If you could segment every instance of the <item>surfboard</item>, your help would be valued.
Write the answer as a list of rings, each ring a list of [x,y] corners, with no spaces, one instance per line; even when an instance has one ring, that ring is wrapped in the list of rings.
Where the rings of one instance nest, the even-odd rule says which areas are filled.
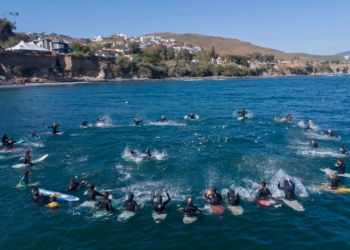
[[[238,216],[236,215],[240,215],[243,214],[244,210],[241,206],[238,205],[238,206],[227,205],[227,208],[233,213],[231,214]]]
[[[134,216],[135,216],[136,212],[128,211],[123,211],[118,217],[118,221],[121,221],[119,222],[127,220]]]
[[[50,195],[54,195],[56,197],[57,201],[66,201],[70,202],[74,201],[78,201],[81,200],[77,197],[70,195],[53,191],[48,190],[44,189],[39,189],[39,193],[40,193],[47,197],[50,197]]]
[[[160,223],[167,217],[167,213],[166,212],[159,214],[155,212],[153,212],[152,215],[153,218],[156,223]]]
[[[33,161],[33,163],[41,162],[42,161],[48,157],[50,155],[48,154],[45,155]]]
[[[220,206],[216,206],[210,205],[211,209],[214,214],[219,215],[223,214],[224,210],[224,207],[219,205]]]
[[[24,140],[20,140],[14,143],[15,144],[20,144],[24,142],[26,140],[22,139]]]
[[[184,214],[183,220],[184,224],[189,224],[194,222],[198,219],[198,215],[200,214],[199,210],[197,213],[192,215]],[[183,209],[185,209],[181,207],[177,210],[182,213],[183,213]]]
[[[32,182],[34,183],[30,183],[27,185],[18,184],[14,187],[19,188],[27,187],[38,186],[39,184],[39,182]]]
[[[336,171],[328,169],[320,169],[321,171],[326,173],[327,174],[331,173],[331,172],[336,174],[338,176],[340,176],[350,178],[350,174],[349,173],[339,174],[338,175]]]
[[[238,117],[237,120],[244,120],[246,118],[244,117]]]
[[[47,154],[31,162],[33,163],[37,163],[42,161],[47,158],[49,154]],[[29,166],[31,165],[27,164],[19,163],[21,164],[16,164],[11,167],[13,168],[20,168]]]
[[[287,205],[295,210],[300,211],[305,211],[305,209],[298,201],[294,200],[288,200],[284,198],[282,198],[283,202]]]
[[[48,134],[53,135],[62,135],[65,133],[61,131],[60,131],[56,133],[55,134],[51,132],[48,132]]]
[[[28,137],[29,142],[30,141],[36,141],[41,139],[41,137],[40,136],[36,136],[29,139]]]
[[[123,156],[123,159],[126,161],[135,161],[136,159],[136,158],[129,156]]]
[[[94,212],[93,216],[91,217],[95,219],[105,217],[110,215],[112,214],[108,211],[99,211],[101,210]]]
[[[317,186],[316,188],[321,191],[326,191],[336,193],[350,193],[350,188],[346,187],[339,187],[336,189],[329,189],[328,186]]]
[[[272,199],[266,200],[259,200],[258,198],[257,202],[261,205],[266,206],[270,206],[275,204],[276,202],[276,201]]]
[[[88,126],[86,126],[80,125],[80,128],[85,128],[83,129],[88,128],[90,127]]]

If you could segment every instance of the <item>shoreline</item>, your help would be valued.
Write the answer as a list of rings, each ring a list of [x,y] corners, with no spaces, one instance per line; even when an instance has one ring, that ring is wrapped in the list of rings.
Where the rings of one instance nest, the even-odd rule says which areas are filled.
[[[333,73],[324,73],[320,74],[300,75],[271,75],[249,76],[237,76],[231,77],[219,76],[197,77],[176,77],[156,79],[144,78],[126,78],[104,79],[70,79],[73,81],[66,80],[58,81],[60,80],[55,81],[43,79],[39,82],[32,82],[20,84],[0,84],[0,89],[8,88],[31,87],[48,86],[71,85],[83,84],[96,83],[132,83],[157,82],[190,81],[196,81],[219,80],[229,80],[252,79],[262,79],[277,78],[300,77],[311,77],[334,76],[349,76],[350,73],[345,74]]]

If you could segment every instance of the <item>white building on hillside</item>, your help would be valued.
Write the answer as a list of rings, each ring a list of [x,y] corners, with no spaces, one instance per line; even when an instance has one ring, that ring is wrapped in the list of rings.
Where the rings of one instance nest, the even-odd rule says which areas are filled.
[[[95,36],[93,39],[93,41],[98,42],[100,42],[104,40],[104,37],[102,36]]]

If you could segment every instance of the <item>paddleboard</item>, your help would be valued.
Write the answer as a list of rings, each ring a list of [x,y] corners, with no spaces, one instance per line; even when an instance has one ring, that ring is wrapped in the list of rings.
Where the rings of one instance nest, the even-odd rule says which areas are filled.
[[[324,190],[322,191],[327,191],[335,193],[350,193],[350,188],[346,187],[339,187],[336,189],[329,189],[328,186],[317,186],[316,188],[321,191]]]
[[[240,215],[243,214],[244,210],[241,206],[238,205],[238,206],[227,205],[227,208],[233,213],[231,214],[238,216],[236,215]]]
[[[244,117],[238,117],[237,120],[244,120],[246,118]]]
[[[167,213],[166,212],[159,214],[155,212],[153,212],[152,215],[153,218],[156,223],[160,223],[167,217]]]
[[[282,198],[283,202],[287,205],[295,210],[300,211],[305,211],[305,209],[299,202],[295,200],[291,200],[291,201],[284,198]]]
[[[39,189],[39,193],[43,194],[46,197],[50,197],[50,195],[54,195],[56,197],[57,201],[66,201],[70,202],[74,201],[78,201],[81,200],[77,197],[70,195],[53,191],[48,190],[44,189]]]
[[[331,172],[336,174],[338,176],[340,176],[350,178],[350,174],[348,173],[341,174],[337,174],[337,173],[336,171],[329,169],[320,169],[321,171],[326,173],[327,174],[331,173]]]
[[[27,185],[18,184],[17,183],[16,188],[31,187],[34,186],[38,186],[39,184],[39,182],[32,182],[34,183],[30,183]]]
[[[276,201],[272,199],[266,200],[259,200],[258,198],[257,202],[261,205],[266,206],[270,206],[276,204]]]

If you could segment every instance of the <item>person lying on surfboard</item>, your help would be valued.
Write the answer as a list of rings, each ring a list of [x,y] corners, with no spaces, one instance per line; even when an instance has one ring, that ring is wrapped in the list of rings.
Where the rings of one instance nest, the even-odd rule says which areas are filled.
[[[166,195],[168,199],[164,202],[162,201],[162,197],[157,190],[151,198],[151,200],[150,200],[153,206],[156,213],[160,214],[165,212],[165,208],[167,204],[171,201],[171,198],[168,193],[166,189],[163,189],[163,191]]]
[[[23,163],[23,164],[33,166],[34,164],[32,162],[31,155],[31,151],[29,150],[27,150],[26,153]]]
[[[187,201],[187,206],[183,208],[180,210],[178,211],[180,211],[187,215],[196,215],[200,213],[200,211],[197,206],[193,205],[192,199],[190,196]]]
[[[84,117],[83,119],[83,123],[82,121],[81,126],[85,126],[84,127],[88,126],[88,123]]]
[[[94,206],[99,208],[103,210],[104,211],[112,211],[115,209],[112,207],[111,200],[109,198],[109,192],[105,192],[103,196],[103,198],[96,202],[96,204]]]
[[[245,116],[248,112],[249,111],[245,111],[243,108],[242,111],[238,111],[236,112],[241,114],[241,117],[245,118]]]
[[[134,121],[135,125],[140,125],[141,121],[142,123],[142,118],[134,118]]]
[[[335,174],[331,172],[330,174],[329,172],[329,176],[331,179],[331,186],[328,186],[329,189],[337,189],[338,187],[338,183],[341,182],[335,175]]]
[[[234,190],[230,189],[231,190],[226,189],[227,194],[227,198],[228,202],[231,206],[238,206],[240,202],[240,197],[237,190],[236,193]]]
[[[151,158],[152,156],[149,149],[147,149],[147,154],[149,155],[145,156],[141,156],[135,153],[135,151],[131,150],[130,152],[130,156],[126,156],[129,158],[139,159],[140,158],[142,159]]]
[[[62,123],[58,124],[55,123],[55,122],[51,125],[53,126],[45,126],[48,128],[52,128],[52,134],[56,134],[58,132],[60,131],[57,131],[58,126],[62,125],[60,124]]]
[[[3,132],[2,140],[2,144],[4,145],[8,145],[7,144],[9,140],[9,139],[6,132]]]
[[[334,134],[332,130],[330,128],[327,132],[327,135],[331,137],[341,138],[337,135],[335,134]]]
[[[133,193],[129,193],[128,196],[127,200],[123,202],[122,208],[124,208],[128,211],[134,212],[136,210],[140,209],[140,206],[142,205],[138,205],[136,201],[134,201],[134,195]]]
[[[345,146],[340,146],[341,155],[342,154],[349,155],[349,152],[343,147]]]
[[[30,172],[26,170],[23,174],[23,176],[19,182],[19,184],[21,184],[23,186],[27,186],[29,184],[30,180],[29,178]]]
[[[335,162],[335,167],[331,168],[329,168],[327,169],[337,170],[338,174],[345,174],[345,164],[343,159],[338,159],[336,163]]]
[[[317,148],[318,148],[318,145],[316,141],[314,140],[312,140],[312,147]]]
[[[280,181],[281,181],[279,177],[278,180],[278,186],[277,186],[279,190],[283,190],[285,194],[285,198],[288,200],[294,200],[295,192],[295,184],[291,181],[289,177],[286,177],[286,180],[284,180],[284,184],[281,188]]]
[[[76,190],[80,188],[86,184],[86,181],[84,180],[80,182],[76,182],[76,179],[74,178],[72,179],[71,179],[70,183],[66,190],[66,192],[68,192]]]
[[[217,190],[215,186],[214,185],[211,189],[211,191],[209,190],[207,190],[204,196],[204,201],[210,204],[210,205],[217,206],[221,205],[223,199],[222,198],[221,194],[217,193]]]
[[[36,132],[37,131],[33,130],[28,138],[30,140],[37,138],[38,140],[39,137],[36,133]]]
[[[269,199],[272,195],[269,189],[267,188],[266,187],[266,182],[261,182],[260,184],[260,188],[256,196],[256,199],[261,200],[265,200]]]

